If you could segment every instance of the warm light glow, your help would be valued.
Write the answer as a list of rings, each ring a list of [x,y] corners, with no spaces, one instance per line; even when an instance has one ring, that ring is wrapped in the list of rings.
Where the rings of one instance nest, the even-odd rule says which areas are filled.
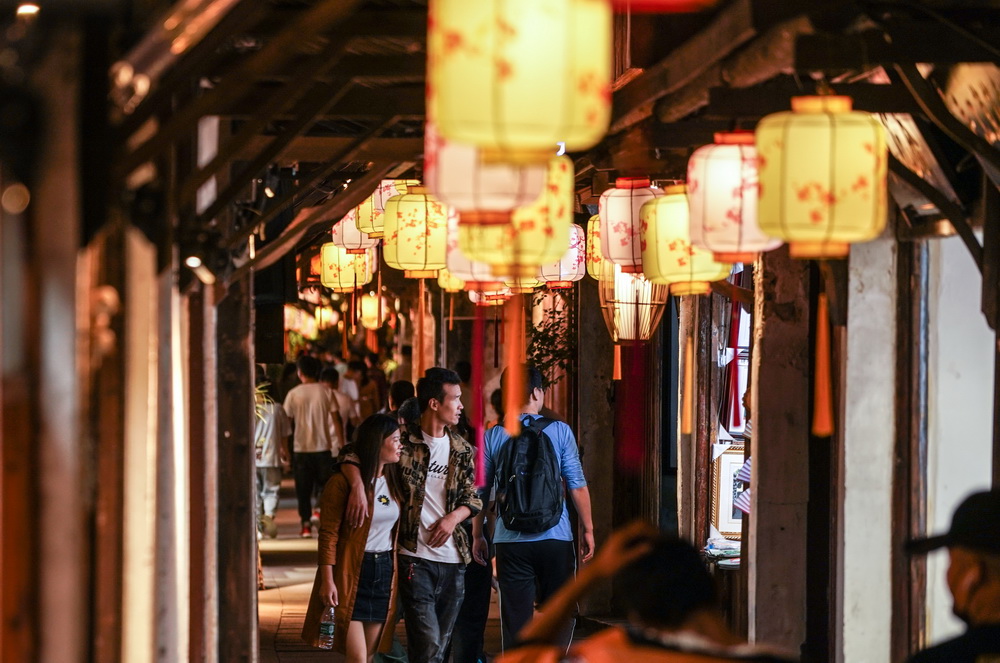
[[[467,257],[490,264],[496,273],[514,276],[536,276],[541,265],[559,260],[566,250],[569,240],[569,229],[572,224],[574,186],[573,165],[569,157],[563,156],[550,159],[547,175],[547,185],[541,197],[531,205],[514,210],[508,223],[470,225],[459,221],[459,248]]]
[[[887,221],[887,148],[883,125],[868,113],[852,111],[850,97],[816,96],[793,98],[793,110],[767,116],[759,123],[755,134],[759,164],[759,224],[764,233],[788,242],[792,256],[804,258],[844,258],[848,253],[850,243],[868,241],[880,235]]]
[[[597,280],[605,279],[612,280],[614,275],[614,263],[605,257],[601,248],[600,215],[593,215],[588,222],[587,231],[586,260],[587,271],[590,276]]]
[[[709,292],[709,282],[725,279],[732,269],[730,264],[716,262],[709,251],[691,245],[688,206],[685,185],[666,187],[663,196],[647,203],[641,208],[642,231],[641,235],[643,272],[650,281],[670,285],[670,293],[676,295],[699,294]]]
[[[612,279],[602,279],[598,281],[599,298],[603,316],[614,343],[648,341],[656,329],[662,316],[669,294],[667,285],[652,283],[641,274],[624,273],[619,265],[613,265],[614,274]]]
[[[424,170],[424,180],[428,188],[438,199],[461,212],[468,223],[475,215],[465,213],[472,210],[482,212],[505,212],[534,202],[539,196],[545,183],[546,168],[544,163],[536,164],[485,163],[478,147],[448,140],[440,135],[433,124],[428,122],[425,129]]]
[[[40,10],[40,6],[35,3],[26,2],[18,5],[16,12],[17,16],[22,17],[32,17],[37,15]]]
[[[470,259],[461,250],[459,246],[459,233],[460,217],[453,209],[449,211],[446,257],[446,268],[451,275],[465,281],[467,290],[500,288],[506,277],[505,275],[496,275],[491,267],[486,263]]]
[[[192,255],[185,258],[184,262],[187,267],[193,269],[203,266],[203,261],[198,255]]]
[[[358,229],[375,239],[382,238],[384,229],[384,214],[385,204],[388,199],[394,196],[405,194],[410,186],[419,186],[419,181],[411,179],[388,179],[382,181],[372,194],[355,209],[355,218]]]
[[[388,319],[390,312],[389,308],[385,300],[382,296],[369,293],[361,296],[361,322],[363,327],[370,330],[376,330],[380,328],[379,319],[379,305],[382,305],[382,320]]]
[[[439,287],[446,292],[458,292],[464,289],[466,284],[464,280],[453,275],[446,269],[439,270],[437,279]]]
[[[361,254],[350,254],[344,249],[330,242],[322,245],[320,254],[321,264],[321,282],[323,286],[342,292],[348,292],[368,283],[373,277],[375,268],[373,256],[368,252]]]
[[[332,242],[344,249],[351,254],[360,254],[377,246],[379,241],[358,229],[355,219],[356,207],[334,225],[331,232]]]
[[[567,250],[559,261],[542,266],[539,273],[540,279],[551,289],[570,288],[573,283],[582,279],[586,272],[586,233],[580,225],[572,224],[570,228],[570,237],[569,246]]]
[[[648,178],[617,178],[614,188],[602,192],[599,201],[600,233],[602,254],[627,273],[635,273],[643,271],[641,248],[639,244],[640,226],[640,209],[647,202],[661,195],[660,189],[651,187]]]
[[[393,197],[386,201],[384,219],[384,247],[383,256],[387,265],[393,268],[417,273],[408,275],[415,278],[435,277],[438,270],[446,267],[447,226],[448,208],[434,197],[423,187],[410,187],[408,193]]]
[[[613,8],[617,11],[622,12],[647,13],[687,13],[701,11],[708,9],[718,4],[718,0],[611,0]]]
[[[610,116],[612,10],[605,0],[436,0],[429,4],[427,114],[444,137],[498,153],[506,160],[545,161],[552,155],[556,144],[563,141],[568,151],[584,150],[596,144],[606,132]]]
[[[781,241],[767,236],[759,228],[757,221],[757,155],[752,132],[717,133],[715,143],[698,148],[689,160],[687,190],[690,215],[691,243],[695,246],[712,252],[718,262],[752,262],[759,252],[771,250],[781,245]]]

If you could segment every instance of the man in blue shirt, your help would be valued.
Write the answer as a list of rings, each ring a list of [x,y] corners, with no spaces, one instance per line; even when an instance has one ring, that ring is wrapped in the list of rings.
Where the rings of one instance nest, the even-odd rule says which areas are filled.
[[[508,530],[501,519],[496,519],[493,539],[495,546],[503,647],[512,646],[518,633],[533,616],[535,602],[543,603],[575,575],[576,555],[567,507],[564,501],[561,516],[557,524],[542,533],[526,533]],[[581,465],[575,436],[568,425],[560,421],[554,421],[545,428],[559,461],[560,473],[578,514],[582,531],[579,548],[581,561],[590,561],[595,549],[590,495]],[[501,424],[486,432],[484,461],[486,482],[485,497],[498,480],[496,461],[500,450],[511,438]],[[542,374],[534,366],[525,368],[526,401],[521,410],[521,422],[539,418],[543,406],[544,390]],[[473,520],[473,555],[480,564],[487,564],[487,550],[482,528],[486,508]],[[575,624],[575,619],[568,624],[562,643],[569,646]],[[501,378],[501,389],[506,383],[506,370]]]

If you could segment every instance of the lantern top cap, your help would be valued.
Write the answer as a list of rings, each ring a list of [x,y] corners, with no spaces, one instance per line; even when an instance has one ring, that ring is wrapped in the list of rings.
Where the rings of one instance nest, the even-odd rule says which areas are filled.
[[[407,193],[403,195],[408,195],[412,194],[417,195],[425,195],[430,193],[429,188],[422,186],[408,186]]]
[[[687,184],[674,184],[672,185],[666,186],[662,189],[664,196],[675,194],[685,194],[687,190]]]
[[[839,95],[815,95],[813,96],[805,96],[793,97],[791,101],[791,106],[793,111],[799,113],[839,113],[850,112],[853,108],[853,101],[851,97]]]
[[[645,177],[618,177],[615,182],[615,187],[619,189],[632,189],[649,187],[651,183],[649,178]]]
[[[718,132],[714,134],[714,140],[715,144],[730,145],[754,145],[755,141],[755,136],[754,132],[746,130],[738,130],[729,132]]]

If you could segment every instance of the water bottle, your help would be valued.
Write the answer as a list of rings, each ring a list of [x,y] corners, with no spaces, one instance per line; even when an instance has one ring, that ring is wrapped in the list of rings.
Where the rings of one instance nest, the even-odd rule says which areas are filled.
[[[332,649],[334,636],[335,608],[331,606],[324,609],[321,620],[319,630],[319,640],[318,647],[322,649]]]

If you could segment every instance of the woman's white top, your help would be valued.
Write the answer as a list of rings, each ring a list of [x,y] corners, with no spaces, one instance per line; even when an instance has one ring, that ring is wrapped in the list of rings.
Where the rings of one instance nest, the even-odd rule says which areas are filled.
[[[399,517],[400,510],[398,505],[389,492],[385,476],[377,477],[375,484],[372,520],[364,552],[382,552],[392,550],[393,546],[391,531]]]

